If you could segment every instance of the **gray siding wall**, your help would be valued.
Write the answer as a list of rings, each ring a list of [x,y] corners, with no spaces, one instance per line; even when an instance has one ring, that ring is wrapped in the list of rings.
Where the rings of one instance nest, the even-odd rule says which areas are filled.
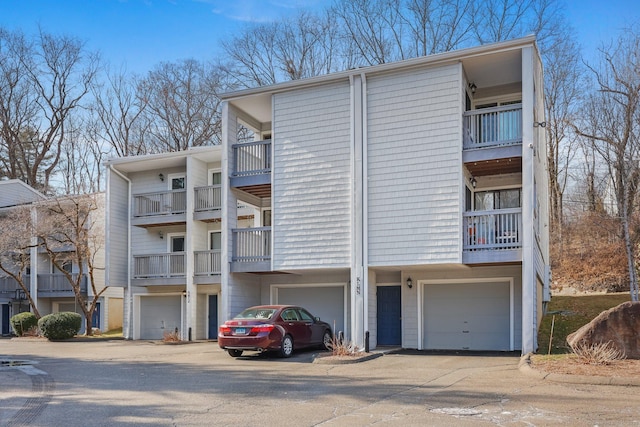
[[[128,215],[129,200],[128,199],[128,183],[115,173],[110,173],[110,190],[108,202],[107,215],[109,215],[109,227],[106,231],[108,242],[108,262],[106,266],[108,273],[109,281],[108,285],[125,287],[127,284],[127,269],[128,261],[127,257]]]
[[[288,268],[347,267],[350,261],[350,90],[347,81],[317,88],[308,88],[274,96],[275,128],[273,178],[273,266],[275,270]]]
[[[369,264],[373,266],[427,264],[461,261],[460,223],[463,206],[461,195],[461,73],[458,64],[423,70],[416,70],[370,78],[367,83],[368,125],[368,186]]]

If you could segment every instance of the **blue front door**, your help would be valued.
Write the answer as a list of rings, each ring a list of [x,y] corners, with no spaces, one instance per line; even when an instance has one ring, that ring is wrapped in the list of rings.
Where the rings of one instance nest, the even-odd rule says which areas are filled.
[[[92,327],[95,328],[101,329],[100,324],[100,303],[97,303],[92,317]]]
[[[401,345],[401,286],[379,286],[377,289],[377,345]]]
[[[218,295],[209,295],[208,323],[208,339],[217,339],[218,325]]]
[[[2,309],[0,323],[2,326],[1,334],[4,335],[9,335],[10,331],[9,326],[10,321],[9,310],[9,305],[7,304],[3,304],[1,305]]]

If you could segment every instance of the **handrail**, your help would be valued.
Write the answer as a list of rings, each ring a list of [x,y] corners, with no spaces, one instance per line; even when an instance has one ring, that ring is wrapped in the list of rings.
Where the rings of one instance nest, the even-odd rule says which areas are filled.
[[[255,228],[232,229],[233,243],[233,249],[232,262],[258,262],[269,261],[271,258],[271,227],[259,227]]]
[[[164,253],[137,255],[133,256],[134,265],[133,278],[159,278],[184,277],[186,269],[185,266],[186,257],[184,252],[173,252],[171,253]]]
[[[236,144],[232,145],[233,153],[233,162],[231,174],[232,177],[242,177],[266,174],[271,172],[271,140],[262,140],[260,141],[254,141],[246,143]]]
[[[463,126],[464,132],[463,149],[482,148],[492,146],[512,145],[513,144],[522,143],[522,104],[512,104],[508,105],[467,111],[463,112]]]
[[[134,205],[133,216],[138,217],[154,215],[177,214],[186,212],[186,190],[181,189],[179,190],[169,190],[157,192],[146,193],[133,195]]]
[[[481,211],[464,212],[463,216],[464,228],[465,232],[463,236],[463,249],[467,251],[486,250],[500,250],[522,248],[522,208],[510,208],[504,209]]]

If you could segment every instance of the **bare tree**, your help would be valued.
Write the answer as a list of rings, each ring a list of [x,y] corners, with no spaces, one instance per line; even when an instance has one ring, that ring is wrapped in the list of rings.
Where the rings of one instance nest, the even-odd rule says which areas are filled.
[[[29,39],[20,32],[10,32],[0,29],[0,159],[9,178],[18,178],[41,190],[48,191],[49,181],[59,162],[66,129],[65,124],[88,91],[97,69],[98,56],[86,51],[82,42],[72,37],[52,35],[41,30],[35,38]]]
[[[407,0],[403,18],[410,31],[410,43],[414,51],[412,56],[423,56],[453,50],[465,44],[469,39],[474,27],[473,0]]]
[[[609,171],[610,184],[615,195],[616,209],[627,254],[631,299],[638,302],[638,281],[635,266],[636,258],[634,230],[631,223],[632,215],[637,207],[638,187],[640,180],[640,33],[634,28],[627,30],[611,47],[600,49],[601,63],[598,67],[589,66],[595,80],[596,89],[589,97],[583,114],[584,120],[576,129],[580,135],[594,142],[594,147],[600,155]]]
[[[374,65],[386,63],[411,57],[404,51],[406,47],[404,32],[405,21],[402,17],[401,12],[402,5],[400,0],[383,0],[379,1],[359,0],[340,0],[331,9],[331,13],[338,17],[341,25],[344,41],[352,48],[348,49],[356,55],[355,62],[361,65]]]
[[[218,95],[222,85],[222,74],[218,68],[192,59],[188,59],[174,63],[161,63],[139,82],[138,93],[139,102],[146,106],[144,114],[149,123],[148,132],[152,149],[157,152],[168,151],[182,151],[194,146],[213,145],[220,143],[221,119],[219,108],[220,102]]]
[[[545,65],[545,115],[547,143],[547,156],[549,183],[551,227],[561,240],[563,215],[563,197],[569,177],[569,167],[576,153],[576,136],[571,125],[576,121],[576,110],[578,102],[582,95],[581,84],[582,74],[579,50],[568,31],[554,44],[550,45],[544,53]]]
[[[72,288],[77,302],[84,314],[87,335],[92,335],[92,317],[100,297],[106,291],[108,287],[98,287],[96,277],[98,272],[104,270],[104,261],[103,200],[101,194],[60,197],[39,206],[36,233],[42,247],[48,255],[53,266],[64,275]],[[84,279],[92,289],[90,300],[86,298],[82,291]],[[75,267],[77,272],[71,272],[64,266],[70,263]]]
[[[30,292],[30,284],[28,281],[28,270],[31,265],[31,251],[38,243],[32,238],[33,234],[33,227],[31,207],[27,205],[13,207],[0,211],[0,270],[5,277],[12,278],[25,295],[36,317],[40,319],[40,314]]]
[[[98,144],[102,141],[106,141],[109,145],[113,154],[118,157],[123,157],[143,154],[147,153],[146,138],[149,122],[145,120],[144,113],[148,100],[143,97],[137,97],[137,78],[128,76],[124,70],[117,72],[106,70],[104,83],[94,85],[92,91],[94,102],[90,108],[90,115],[91,119],[86,122],[85,131],[85,137],[94,143]]]

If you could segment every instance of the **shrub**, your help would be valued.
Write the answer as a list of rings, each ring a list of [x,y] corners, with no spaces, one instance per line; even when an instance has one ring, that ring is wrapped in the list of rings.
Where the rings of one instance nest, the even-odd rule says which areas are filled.
[[[356,344],[350,341],[342,339],[334,336],[334,337],[329,345],[329,349],[332,353],[333,356],[354,356],[358,354],[359,350]]]
[[[24,312],[15,315],[11,317],[10,321],[12,328],[14,332],[17,336],[23,336],[29,334],[33,329],[37,327],[38,323],[38,320],[34,313],[28,312]]]
[[[166,331],[163,333],[163,337],[162,341],[167,342],[178,342],[182,341],[180,337],[180,335],[177,328],[176,327],[175,331]]]
[[[42,317],[38,322],[38,326],[43,336],[44,336],[50,340],[60,340],[72,338],[78,333],[81,327],[82,318],[79,314],[72,312],[60,312],[58,313],[53,313]]]
[[[612,342],[588,344],[581,342],[572,347],[574,353],[582,363],[594,365],[609,365],[615,361],[622,360],[626,358],[624,351],[619,350]]]

